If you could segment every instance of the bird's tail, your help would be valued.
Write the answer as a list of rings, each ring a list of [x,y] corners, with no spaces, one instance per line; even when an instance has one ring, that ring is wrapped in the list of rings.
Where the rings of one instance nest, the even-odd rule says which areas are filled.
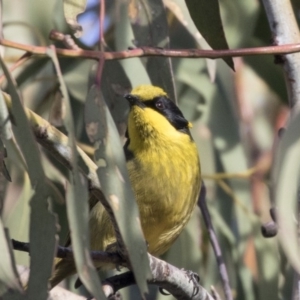
[[[75,262],[72,260],[60,259],[56,259],[55,262],[55,267],[53,275],[50,279],[49,281],[51,289],[67,277],[72,275],[76,273],[76,271]]]

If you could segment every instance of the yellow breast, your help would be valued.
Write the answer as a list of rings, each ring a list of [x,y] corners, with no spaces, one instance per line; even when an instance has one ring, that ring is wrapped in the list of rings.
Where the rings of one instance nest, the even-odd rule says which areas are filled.
[[[127,163],[130,179],[140,212],[142,228],[147,242],[149,246],[148,251],[154,255],[161,255],[169,248],[178,236],[189,219],[195,206],[201,185],[200,166],[196,145],[188,134],[175,130],[166,119],[157,114],[157,118],[153,116],[153,111],[149,111],[152,120],[142,120],[138,118],[147,118],[147,109],[135,116],[134,109],[129,117],[128,128],[131,140],[128,148],[134,155]],[[97,203],[90,213],[91,248],[104,250],[107,246],[115,241],[113,227],[105,210],[101,204]],[[164,130],[158,132],[153,125]],[[139,129],[139,124],[144,127]]]
[[[165,252],[171,245],[178,236],[189,219],[195,206],[200,189],[201,184],[199,159],[196,145],[188,134],[175,130],[164,117],[162,119],[158,113],[157,120],[153,119],[153,111],[150,119],[154,122],[162,122],[163,132],[154,131],[151,122],[142,120],[141,124],[147,124],[148,128],[143,131],[148,136],[144,139],[140,137],[141,131],[135,127],[139,120],[129,120],[129,124],[130,136],[133,136],[132,141],[129,146],[129,150],[133,151],[134,157],[127,164],[131,181],[140,212],[143,231],[146,239],[149,245],[149,252],[155,255],[159,255]],[[134,121],[134,126],[130,127],[131,121]],[[134,119],[135,117],[133,113],[130,118]],[[145,111],[143,115],[145,118]]]

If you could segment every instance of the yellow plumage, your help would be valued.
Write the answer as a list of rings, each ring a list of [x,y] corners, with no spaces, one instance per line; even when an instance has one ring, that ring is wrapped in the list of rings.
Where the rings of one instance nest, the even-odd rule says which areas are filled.
[[[131,104],[131,108],[128,120],[128,131],[129,141],[126,146],[127,156],[127,165],[132,186],[140,212],[142,228],[151,254],[157,256],[165,253],[178,236],[189,219],[195,206],[199,193],[201,185],[200,167],[197,149],[189,133],[190,124],[186,121],[177,107],[167,98],[167,94],[160,88],[149,85],[143,85],[136,88],[126,97]],[[115,242],[114,231],[108,215],[99,201],[90,211],[90,220],[91,250],[105,250],[108,245]],[[75,263],[60,259],[56,265],[54,275],[50,282],[52,287],[67,276],[75,273]],[[103,267],[99,263],[96,267]]]

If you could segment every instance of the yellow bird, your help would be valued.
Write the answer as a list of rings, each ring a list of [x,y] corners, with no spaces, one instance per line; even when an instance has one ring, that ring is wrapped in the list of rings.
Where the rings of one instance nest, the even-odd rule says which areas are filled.
[[[143,232],[148,245],[148,251],[155,256],[159,256],[167,251],[179,235],[190,218],[197,201],[201,186],[201,178],[200,165],[197,148],[191,136],[189,129],[191,125],[184,117],[181,111],[168,97],[165,91],[158,87],[150,85],[142,85],[133,89],[131,93],[125,96],[130,105],[127,133],[128,139],[124,147],[131,184],[138,204]],[[90,237],[92,250],[106,250],[107,246],[116,241],[112,224],[107,213],[101,203],[97,202],[91,210],[90,215]],[[59,259],[56,264],[54,274],[50,280],[51,288],[57,284],[66,277],[75,273],[76,269],[73,261]],[[106,267],[100,264],[95,267]]]

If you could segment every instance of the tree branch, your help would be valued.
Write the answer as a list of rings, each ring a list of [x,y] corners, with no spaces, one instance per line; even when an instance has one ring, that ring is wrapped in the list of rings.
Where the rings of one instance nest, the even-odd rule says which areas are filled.
[[[94,251],[90,251],[91,256],[94,260],[109,264],[113,264],[117,266],[125,266],[126,262],[118,253],[114,252]],[[72,248],[68,247],[57,246],[56,258],[61,258],[69,260],[74,260],[74,256]],[[12,245],[14,250],[16,250],[29,253],[29,248],[30,244],[28,243],[22,242],[12,239]]]
[[[201,190],[198,201],[198,206],[200,207],[205,224],[207,228],[211,244],[216,257],[216,260],[219,268],[219,272],[223,285],[224,292],[225,294],[226,300],[233,300],[233,298],[229,281],[228,273],[223,258],[221,249],[217,239],[217,237],[213,227],[209,211],[207,207],[206,200],[206,188],[203,181],[202,180],[202,185]]]
[[[300,34],[298,25],[294,13],[291,1],[289,0],[263,0],[262,2],[265,8],[266,13],[272,33],[274,44],[279,45],[290,43],[300,43]],[[291,115],[292,117],[296,115],[300,112],[300,53],[295,54],[283,55],[280,60],[283,66],[286,85],[288,95],[289,105],[291,109]],[[300,295],[300,275],[295,269],[293,294],[292,299],[299,299]],[[299,184],[298,187],[297,212],[298,230],[299,232],[300,212],[300,201]],[[284,223],[284,214],[278,209],[279,222],[278,226]],[[272,188],[273,194],[275,194],[276,182],[273,182]],[[298,237],[298,247],[300,246],[299,235]],[[281,238],[282,234],[278,236]]]
[[[150,284],[154,284],[166,290],[178,299],[209,300],[213,300],[213,297],[201,286],[195,278],[196,277],[194,273],[177,268],[149,254],[148,255],[153,278],[147,282]],[[103,283],[103,289],[107,297],[114,295],[119,290],[125,287],[135,284],[135,281],[133,273],[129,271],[106,279]],[[119,254],[100,251],[91,251],[90,254],[93,261],[98,261],[118,265],[126,266],[126,262],[121,258]],[[72,249],[68,247],[64,247],[58,246],[56,257],[67,259],[73,259],[74,255]],[[14,240],[12,240],[13,249],[29,253],[30,244]]]
[[[300,42],[300,33],[290,0],[262,0],[272,33],[273,41],[275,45],[281,45]],[[289,99],[289,104],[292,109],[297,103],[297,107],[292,111],[295,113],[300,110],[300,54],[285,55],[279,60],[283,65]]]
[[[169,292],[177,299],[191,299],[196,300],[205,299],[210,300],[214,299],[205,289],[196,282],[194,276],[196,275],[191,272],[179,269],[159,259],[148,254],[151,269],[153,278],[147,282],[150,284],[156,285],[165,290]],[[114,294],[123,287],[135,284],[134,276],[133,276],[132,272],[127,272],[122,274],[111,277],[107,279],[102,283],[104,291],[106,291],[106,297]]]
[[[97,60],[101,59],[109,60],[126,59],[136,57],[145,57],[149,56],[166,57],[198,58],[207,58],[214,59],[226,57],[235,57],[259,55],[268,55],[272,54],[274,55],[300,52],[300,44],[286,44],[286,45],[258,47],[238,49],[228,50],[212,50],[190,49],[168,49],[148,47],[141,47],[123,51],[113,52],[105,52],[90,50],[81,50],[56,48],[57,55],[66,57],[83,58],[95,59]],[[43,56],[46,56],[47,47],[38,46],[23,44],[1,38],[0,45],[7,47],[26,51],[32,54]]]

